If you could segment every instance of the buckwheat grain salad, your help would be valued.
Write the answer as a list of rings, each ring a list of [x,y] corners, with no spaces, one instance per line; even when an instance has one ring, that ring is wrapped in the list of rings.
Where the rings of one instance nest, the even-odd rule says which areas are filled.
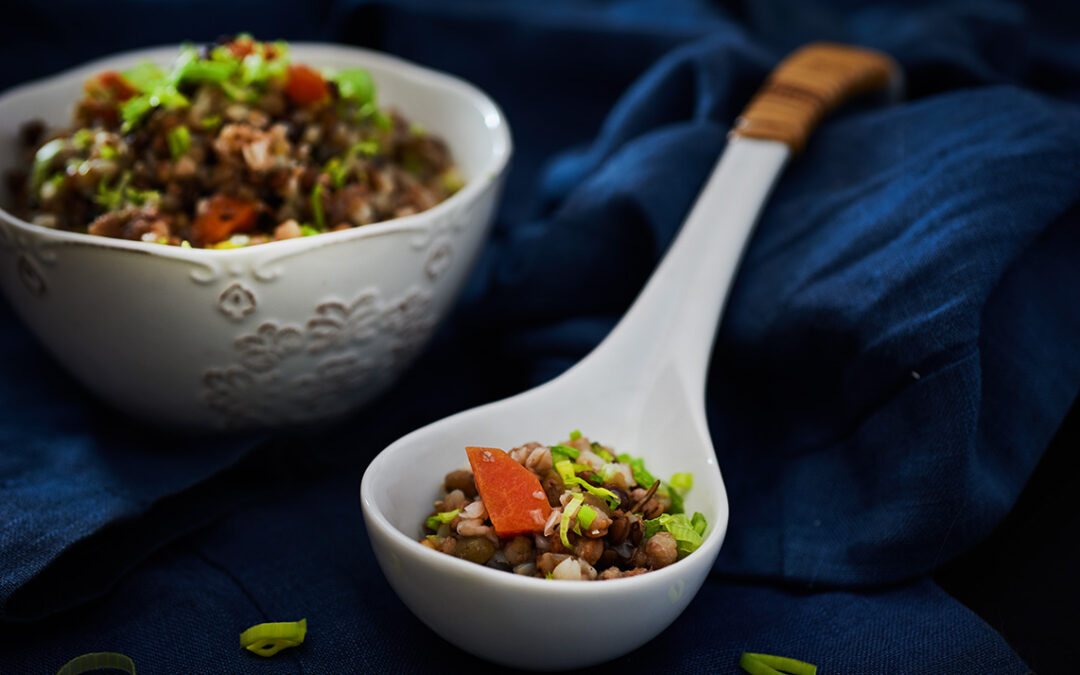
[[[471,469],[455,470],[445,476],[443,495],[424,524],[426,535],[419,543],[429,548],[486,566],[526,576],[562,580],[602,580],[629,577],[668,566],[700,547],[708,523],[700,512],[688,517],[683,508],[683,494],[693,486],[690,473],[675,473],[667,484],[653,477],[639,460],[592,441],[576,430],[562,443],[548,446],[533,441],[506,452],[496,448],[470,447],[466,449]]]
[[[286,42],[258,42],[248,35],[238,35],[202,47],[184,46],[170,69],[146,62],[124,71],[103,71],[86,80],[82,98],[75,104],[73,128],[48,133],[40,121],[25,124],[21,132],[28,170],[10,176],[16,215],[41,226],[140,241],[189,247],[233,248],[345,229],[423,211],[442,201],[463,185],[444,142],[393,111],[379,108],[371,75],[361,68],[323,69],[291,62]]]

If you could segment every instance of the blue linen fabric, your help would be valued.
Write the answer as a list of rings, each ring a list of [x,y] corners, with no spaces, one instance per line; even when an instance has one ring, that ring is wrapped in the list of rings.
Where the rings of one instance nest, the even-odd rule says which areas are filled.
[[[742,650],[784,654],[819,664],[821,672],[1025,673],[1029,667],[993,629],[935,585],[928,574],[983,540],[1007,514],[1080,390],[1080,319],[1074,298],[1080,275],[1080,54],[1076,10],[1005,2],[856,3],[781,0],[725,5],[692,1],[428,2],[219,3],[174,1],[89,3],[62,0],[45,7],[14,5],[0,29],[0,89],[113,51],[245,30],[267,37],[334,40],[371,46],[463,76],[487,90],[504,107],[518,150],[495,231],[459,305],[419,362],[386,397],[336,426],[317,431],[216,438],[176,438],[131,422],[94,401],[48,359],[5,305],[0,305],[0,402],[0,672],[53,672],[71,657],[88,651],[121,650],[153,672],[409,672],[484,667],[424,629],[395,598],[376,568],[359,513],[358,486],[365,464],[393,438],[440,416],[544,382],[582,357],[609,331],[663,254],[725,142],[730,123],[769,70],[788,50],[812,39],[844,40],[886,49],[905,67],[907,95],[894,103],[866,102],[826,122],[783,176],[748,249],[719,332],[708,384],[708,417],[732,503],[730,531],[713,574],[690,608],[667,632],[617,664],[669,672],[735,672]],[[250,624],[304,617],[311,627],[305,646],[262,661],[237,648],[236,635]]]

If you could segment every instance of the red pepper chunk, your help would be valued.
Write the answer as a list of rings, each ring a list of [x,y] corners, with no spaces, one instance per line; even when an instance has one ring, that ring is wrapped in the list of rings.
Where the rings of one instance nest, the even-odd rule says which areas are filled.
[[[295,104],[303,106],[319,102],[328,96],[329,88],[325,80],[319,72],[308,66],[301,64],[289,65],[288,78],[285,88],[285,93]]]
[[[472,468],[477,489],[493,524],[496,533],[500,538],[543,531],[545,523],[552,511],[538,477],[499,448],[467,447],[466,451]]]
[[[207,210],[196,218],[192,226],[195,239],[204,246],[223,241],[236,233],[249,231],[255,228],[260,204],[254,200],[231,197],[223,194],[216,194],[209,201]]]

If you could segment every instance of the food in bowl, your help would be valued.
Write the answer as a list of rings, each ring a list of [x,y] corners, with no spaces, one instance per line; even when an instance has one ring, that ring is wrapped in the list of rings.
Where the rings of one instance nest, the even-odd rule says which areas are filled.
[[[563,580],[602,580],[630,577],[668,566],[700,547],[708,523],[700,512],[688,517],[683,508],[683,493],[693,485],[690,473],[676,474],[666,484],[650,475],[641,460],[596,443],[574,430],[565,441],[550,447],[533,441],[506,452],[496,448],[470,447],[466,449],[471,468],[449,472],[443,481],[444,494],[424,523],[425,535],[419,543],[434,550],[480,564],[526,576]]]
[[[147,61],[125,71],[106,70],[88,78],[74,110],[74,126],[48,134],[41,122],[29,122],[21,129],[27,169],[12,175],[15,214],[32,223],[51,228],[168,245],[209,248],[233,248],[351,228],[425,211],[460,189],[463,182],[444,141],[407,120],[399,111],[378,108],[374,83],[367,70],[355,67],[321,71],[291,60],[286,42],[259,42],[246,34],[201,47],[184,46],[169,70]]]

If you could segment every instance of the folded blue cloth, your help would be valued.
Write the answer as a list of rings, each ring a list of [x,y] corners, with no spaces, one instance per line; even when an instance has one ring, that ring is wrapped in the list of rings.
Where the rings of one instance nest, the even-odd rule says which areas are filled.
[[[0,387],[0,620],[31,622],[5,631],[0,670],[50,671],[81,652],[119,648],[148,668],[224,672],[396,669],[421,673],[442,661],[416,644],[443,645],[396,601],[374,564],[359,515],[357,490],[364,464],[393,437],[453,411],[543,382],[581,358],[615,324],[668,245],[722,147],[729,125],[777,59],[802,42],[823,37],[877,46],[895,55],[906,69],[908,97],[894,105],[866,104],[826,122],[783,176],[748,249],[720,329],[708,386],[710,424],[731,499],[731,525],[713,577],[673,629],[624,661],[669,672],[734,671],[739,651],[772,651],[819,663],[825,672],[1027,672],[1023,663],[991,629],[927,580],[926,574],[985,537],[1008,511],[1080,389],[1080,323],[1071,294],[1078,285],[1080,142],[1080,73],[1075,26],[1011,2],[879,4],[854,9],[841,2],[757,1],[736,12],[703,2],[397,3],[341,2],[273,14],[246,2],[227,6],[213,27],[183,2],[118,3],[114,12],[63,1],[46,12],[21,5],[0,32],[2,86],[119,49],[248,28],[259,35],[361,42],[467,77],[504,105],[518,150],[494,234],[460,304],[418,365],[383,400],[321,434],[185,440],[136,426],[94,402],[53,365],[6,308],[0,309],[0,344],[9,358]],[[235,634],[252,623],[301,618],[313,627],[307,645],[272,664],[252,661],[235,647]],[[74,15],[80,33],[62,31]],[[178,655],[174,644],[199,646]]]

